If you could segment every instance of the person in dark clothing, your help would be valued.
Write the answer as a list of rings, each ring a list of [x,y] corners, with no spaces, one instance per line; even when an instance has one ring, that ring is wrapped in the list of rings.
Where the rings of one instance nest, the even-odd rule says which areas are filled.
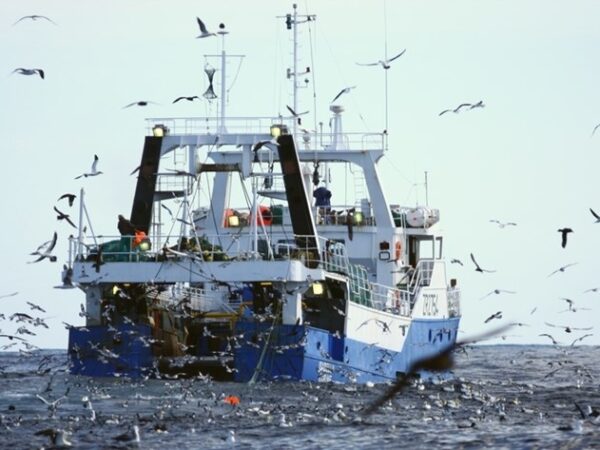
[[[330,223],[331,209],[331,201],[330,201],[332,194],[330,190],[323,186],[321,186],[313,191],[313,197],[315,197],[315,206],[319,207],[319,212],[325,219],[326,224]]]
[[[118,229],[121,235],[131,235],[131,236],[135,235],[136,228],[135,227],[132,223],[131,221],[127,220],[124,216],[120,215],[118,215]]]

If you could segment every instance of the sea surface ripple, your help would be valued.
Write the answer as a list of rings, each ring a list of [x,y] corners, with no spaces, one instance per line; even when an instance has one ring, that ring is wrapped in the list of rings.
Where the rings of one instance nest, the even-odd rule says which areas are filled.
[[[363,417],[362,410],[382,394],[390,386],[295,382],[261,382],[253,385],[213,381],[207,378],[134,380],[121,378],[103,379],[74,376],[67,373],[66,352],[45,350],[29,355],[8,352],[0,353],[0,448],[21,449],[52,448],[50,437],[35,433],[46,430],[64,430],[74,449],[126,448],[161,449],[239,448],[249,449],[446,448],[559,448],[563,449],[600,448],[600,347],[585,346],[571,347],[490,345],[472,347],[457,355],[453,378],[443,382],[423,383],[418,380],[371,416]],[[133,439],[133,426],[139,427],[140,443]],[[239,397],[238,406],[225,401],[228,396]]]

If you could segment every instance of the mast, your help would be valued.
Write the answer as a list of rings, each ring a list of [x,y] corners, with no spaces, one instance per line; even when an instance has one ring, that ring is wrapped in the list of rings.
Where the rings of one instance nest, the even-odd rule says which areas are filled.
[[[227,131],[225,126],[226,108],[226,60],[225,41],[225,37],[228,32],[224,30],[225,26],[221,23],[219,27],[219,31],[218,33],[221,37],[221,42],[222,46],[221,53],[221,87],[220,110],[220,119],[219,132],[224,133]]]
[[[292,80],[293,110],[295,113],[299,113],[298,96],[298,88],[303,87],[298,85],[298,76],[306,74],[310,72],[310,67],[307,67],[305,71],[301,72],[298,72],[298,62],[299,58],[298,53],[298,25],[316,20],[316,15],[302,15],[297,13],[297,4],[293,3],[293,14],[287,14],[285,17],[287,29],[292,31],[293,47],[292,55],[293,59],[292,64],[292,69],[287,71],[287,76]],[[298,121],[296,116],[294,121],[292,132],[293,136],[296,136],[298,128]]]

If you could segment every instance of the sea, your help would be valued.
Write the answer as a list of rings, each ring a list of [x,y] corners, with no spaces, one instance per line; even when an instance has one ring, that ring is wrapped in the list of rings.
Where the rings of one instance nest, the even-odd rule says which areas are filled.
[[[84,449],[132,448],[177,450],[184,449],[462,449],[490,448],[497,449],[575,449],[600,448],[600,346],[571,347],[505,345],[476,345],[456,354],[453,372],[442,381],[413,379],[408,386],[370,415],[365,415],[365,409],[388,391],[390,384],[341,384],[280,381],[246,384],[214,381],[207,377],[188,379],[162,379],[93,378],[69,375],[65,350],[44,350],[29,354],[5,352],[0,354],[0,449],[76,448]]]

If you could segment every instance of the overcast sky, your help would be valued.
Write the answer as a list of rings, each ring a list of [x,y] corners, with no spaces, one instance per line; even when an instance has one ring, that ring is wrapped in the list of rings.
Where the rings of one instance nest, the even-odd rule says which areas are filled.
[[[505,319],[529,324],[508,332],[506,343],[550,343],[538,334],[549,332],[566,344],[586,332],[567,333],[544,323],[596,328],[586,343],[600,344],[600,293],[582,293],[600,285],[596,253],[600,245],[600,224],[595,224],[589,208],[600,212],[599,135],[590,136],[600,120],[600,28],[600,1],[389,1],[385,9],[383,2],[325,0],[299,3],[299,12],[317,14],[317,21],[301,35],[314,41],[302,44],[303,66],[311,66],[316,79],[317,110],[312,103],[312,87],[303,91],[299,108],[312,111],[304,123],[328,120],[327,104],[343,87],[358,86],[345,97],[345,130],[381,132],[385,128],[383,68],[355,65],[383,58],[387,31],[388,56],[407,50],[388,70],[390,147],[380,165],[390,202],[412,205],[424,201],[423,172],[429,172],[429,204],[440,209],[446,257],[462,259],[464,266],[450,265],[447,271],[461,286],[464,335],[485,331],[484,318],[501,310]],[[43,347],[66,348],[67,332],[60,322],[83,324],[78,314],[83,292],[52,289],[60,283],[60,269],[67,256],[67,236],[74,231],[64,222],[57,222],[52,209],[59,195],[85,187],[88,207],[96,234],[115,234],[117,214],[129,215],[136,180],[128,174],[139,164],[147,117],[202,116],[215,113],[215,106],[204,102],[170,104],[176,96],[202,94],[206,88],[204,55],[219,51],[218,39],[199,39],[195,16],[200,16],[213,31],[223,21],[230,32],[227,51],[246,55],[236,79],[237,65],[232,62],[228,108],[231,115],[271,116],[283,113],[291,101],[285,70],[290,64],[289,33],[276,17],[291,11],[291,2],[226,0],[217,2],[173,1],[20,0],[0,2],[0,51],[4,76],[0,76],[0,127],[3,163],[1,173],[3,221],[0,295],[18,291],[15,297],[0,299],[0,313],[26,312],[26,300],[45,307],[51,330],[40,330],[30,341]],[[59,234],[58,263],[27,264],[30,253],[56,230]],[[483,100],[484,108],[440,117],[441,110]],[[74,181],[74,177],[89,169],[94,154],[99,155],[101,176]],[[17,67],[44,69],[46,78],[10,74]],[[482,267],[498,270],[495,274],[477,274],[468,258],[473,251]],[[557,228],[573,227],[566,249],[562,249]],[[58,25],[43,20],[14,22],[30,14],[47,15]],[[160,105],[122,109],[125,104],[148,99]],[[495,288],[518,292],[479,299]],[[489,220],[515,221],[518,226],[501,229]],[[568,306],[560,297],[573,299],[578,312],[563,312]],[[16,324],[0,321],[2,333],[13,332]],[[568,263],[579,264],[549,278],[551,272]],[[76,207],[68,211],[77,219]]]

